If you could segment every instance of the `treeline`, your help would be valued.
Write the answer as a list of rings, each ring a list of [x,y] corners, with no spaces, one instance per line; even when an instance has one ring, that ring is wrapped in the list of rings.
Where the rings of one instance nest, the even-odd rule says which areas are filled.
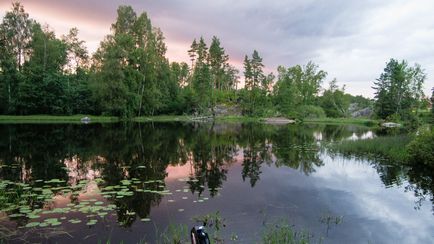
[[[122,117],[133,117],[145,115],[172,114],[197,114],[214,115],[216,105],[222,104],[239,107],[242,114],[250,116],[282,116],[298,118],[309,117],[344,117],[350,115],[350,104],[357,104],[359,109],[373,106],[373,101],[359,96],[355,97],[345,93],[344,88],[338,88],[336,80],[332,80],[328,88],[322,89],[327,73],[311,62],[303,66],[297,65],[293,67],[278,67],[277,76],[272,73],[265,74],[262,59],[256,50],[244,59],[244,87],[240,83],[240,71],[229,63],[229,58],[217,37],[213,37],[209,46],[202,37],[194,40],[188,53],[192,63],[169,62],[166,56],[166,46],[162,31],[158,28],[154,27],[146,13],[137,14],[130,6],[120,6],[117,11],[117,18],[111,27],[111,33],[106,36],[95,53],[90,57],[83,41],[78,38],[78,31],[75,27],[66,35],[59,38],[48,26],[43,26],[30,18],[19,2],[13,4],[11,11],[6,13],[0,26],[0,113],[20,115],[35,114],[53,114],[60,115],[81,114],[110,115]],[[382,109],[383,104],[376,103],[381,109],[377,109],[379,116],[390,116],[389,112],[400,113],[408,107],[415,108],[416,102],[402,102],[410,96],[401,94],[399,110],[391,111]],[[412,93],[411,99],[421,99]],[[380,90],[387,86],[378,84]],[[378,96],[385,92],[381,91]]]

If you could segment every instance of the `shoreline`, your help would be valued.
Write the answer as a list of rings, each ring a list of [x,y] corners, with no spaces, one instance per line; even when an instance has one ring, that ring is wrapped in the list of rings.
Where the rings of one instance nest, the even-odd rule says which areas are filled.
[[[0,124],[21,124],[32,123],[36,124],[41,123],[51,124],[62,123],[73,123],[82,124],[81,119],[86,116],[90,118],[90,123],[114,123],[123,121],[140,122],[202,122],[213,121],[211,117],[196,118],[191,116],[181,115],[169,115],[147,116],[138,117],[126,119],[121,119],[117,117],[105,116],[83,115],[57,116],[53,115],[0,115]],[[300,123],[313,124],[319,123],[332,124],[349,124],[371,126],[378,124],[377,120],[366,119],[338,118],[321,118],[317,119],[305,119]],[[215,118],[214,121],[218,122],[238,123],[239,122],[266,122],[269,118],[265,118],[241,116],[221,116]]]

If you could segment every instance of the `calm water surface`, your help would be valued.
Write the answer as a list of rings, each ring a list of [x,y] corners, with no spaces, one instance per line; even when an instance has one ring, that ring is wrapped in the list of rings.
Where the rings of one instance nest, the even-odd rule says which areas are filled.
[[[380,135],[365,127],[323,125],[277,126],[257,124],[192,124],[170,123],[134,123],[130,124],[46,125],[0,125],[0,238],[6,242],[85,243],[112,242],[136,243],[141,242],[154,243],[170,224],[184,224],[190,228],[196,224],[193,217],[218,211],[226,223],[220,234],[226,242],[241,243],[259,243],[266,225],[285,222],[297,229],[309,232],[313,242],[332,243],[434,243],[433,187],[432,172],[392,166],[392,162],[343,157],[329,152],[326,144],[344,140],[362,140]],[[238,241],[230,241],[236,235]]]

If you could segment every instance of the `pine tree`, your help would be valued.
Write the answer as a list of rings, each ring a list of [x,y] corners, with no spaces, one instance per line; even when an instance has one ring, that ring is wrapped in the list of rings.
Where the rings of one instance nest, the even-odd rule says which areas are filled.
[[[244,74],[245,84],[245,88],[249,90],[253,89],[253,74],[251,62],[247,55],[245,55],[244,62]]]
[[[209,62],[212,76],[213,84],[214,82],[213,87],[218,90],[223,90],[224,87],[227,87],[225,77],[225,67],[227,67],[228,57],[225,53],[224,48],[220,46],[220,40],[216,37],[215,36],[212,38],[212,42],[209,49]]]
[[[255,50],[254,50],[250,64],[251,64],[252,76],[252,87],[255,88],[259,87],[265,77],[263,72],[263,68],[264,66],[262,63],[262,59],[259,55],[259,53]]]

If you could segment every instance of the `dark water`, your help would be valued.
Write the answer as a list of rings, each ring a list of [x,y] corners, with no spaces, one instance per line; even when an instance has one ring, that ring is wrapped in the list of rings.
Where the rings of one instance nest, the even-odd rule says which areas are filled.
[[[395,166],[387,163],[344,157],[330,153],[324,146],[333,141],[364,139],[377,135],[368,128],[353,126],[312,125],[292,126],[276,126],[257,124],[207,124],[138,123],[132,124],[48,125],[0,125],[0,238],[6,242],[87,243],[107,242],[118,243],[157,242],[169,225],[184,224],[190,229],[196,222],[191,218],[219,211],[226,224],[219,233],[225,242],[242,243],[259,243],[265,228],[271,224],[285,222],[309,233],[313,242],[332,243],[434,243],[433,189],[432,172]]]

